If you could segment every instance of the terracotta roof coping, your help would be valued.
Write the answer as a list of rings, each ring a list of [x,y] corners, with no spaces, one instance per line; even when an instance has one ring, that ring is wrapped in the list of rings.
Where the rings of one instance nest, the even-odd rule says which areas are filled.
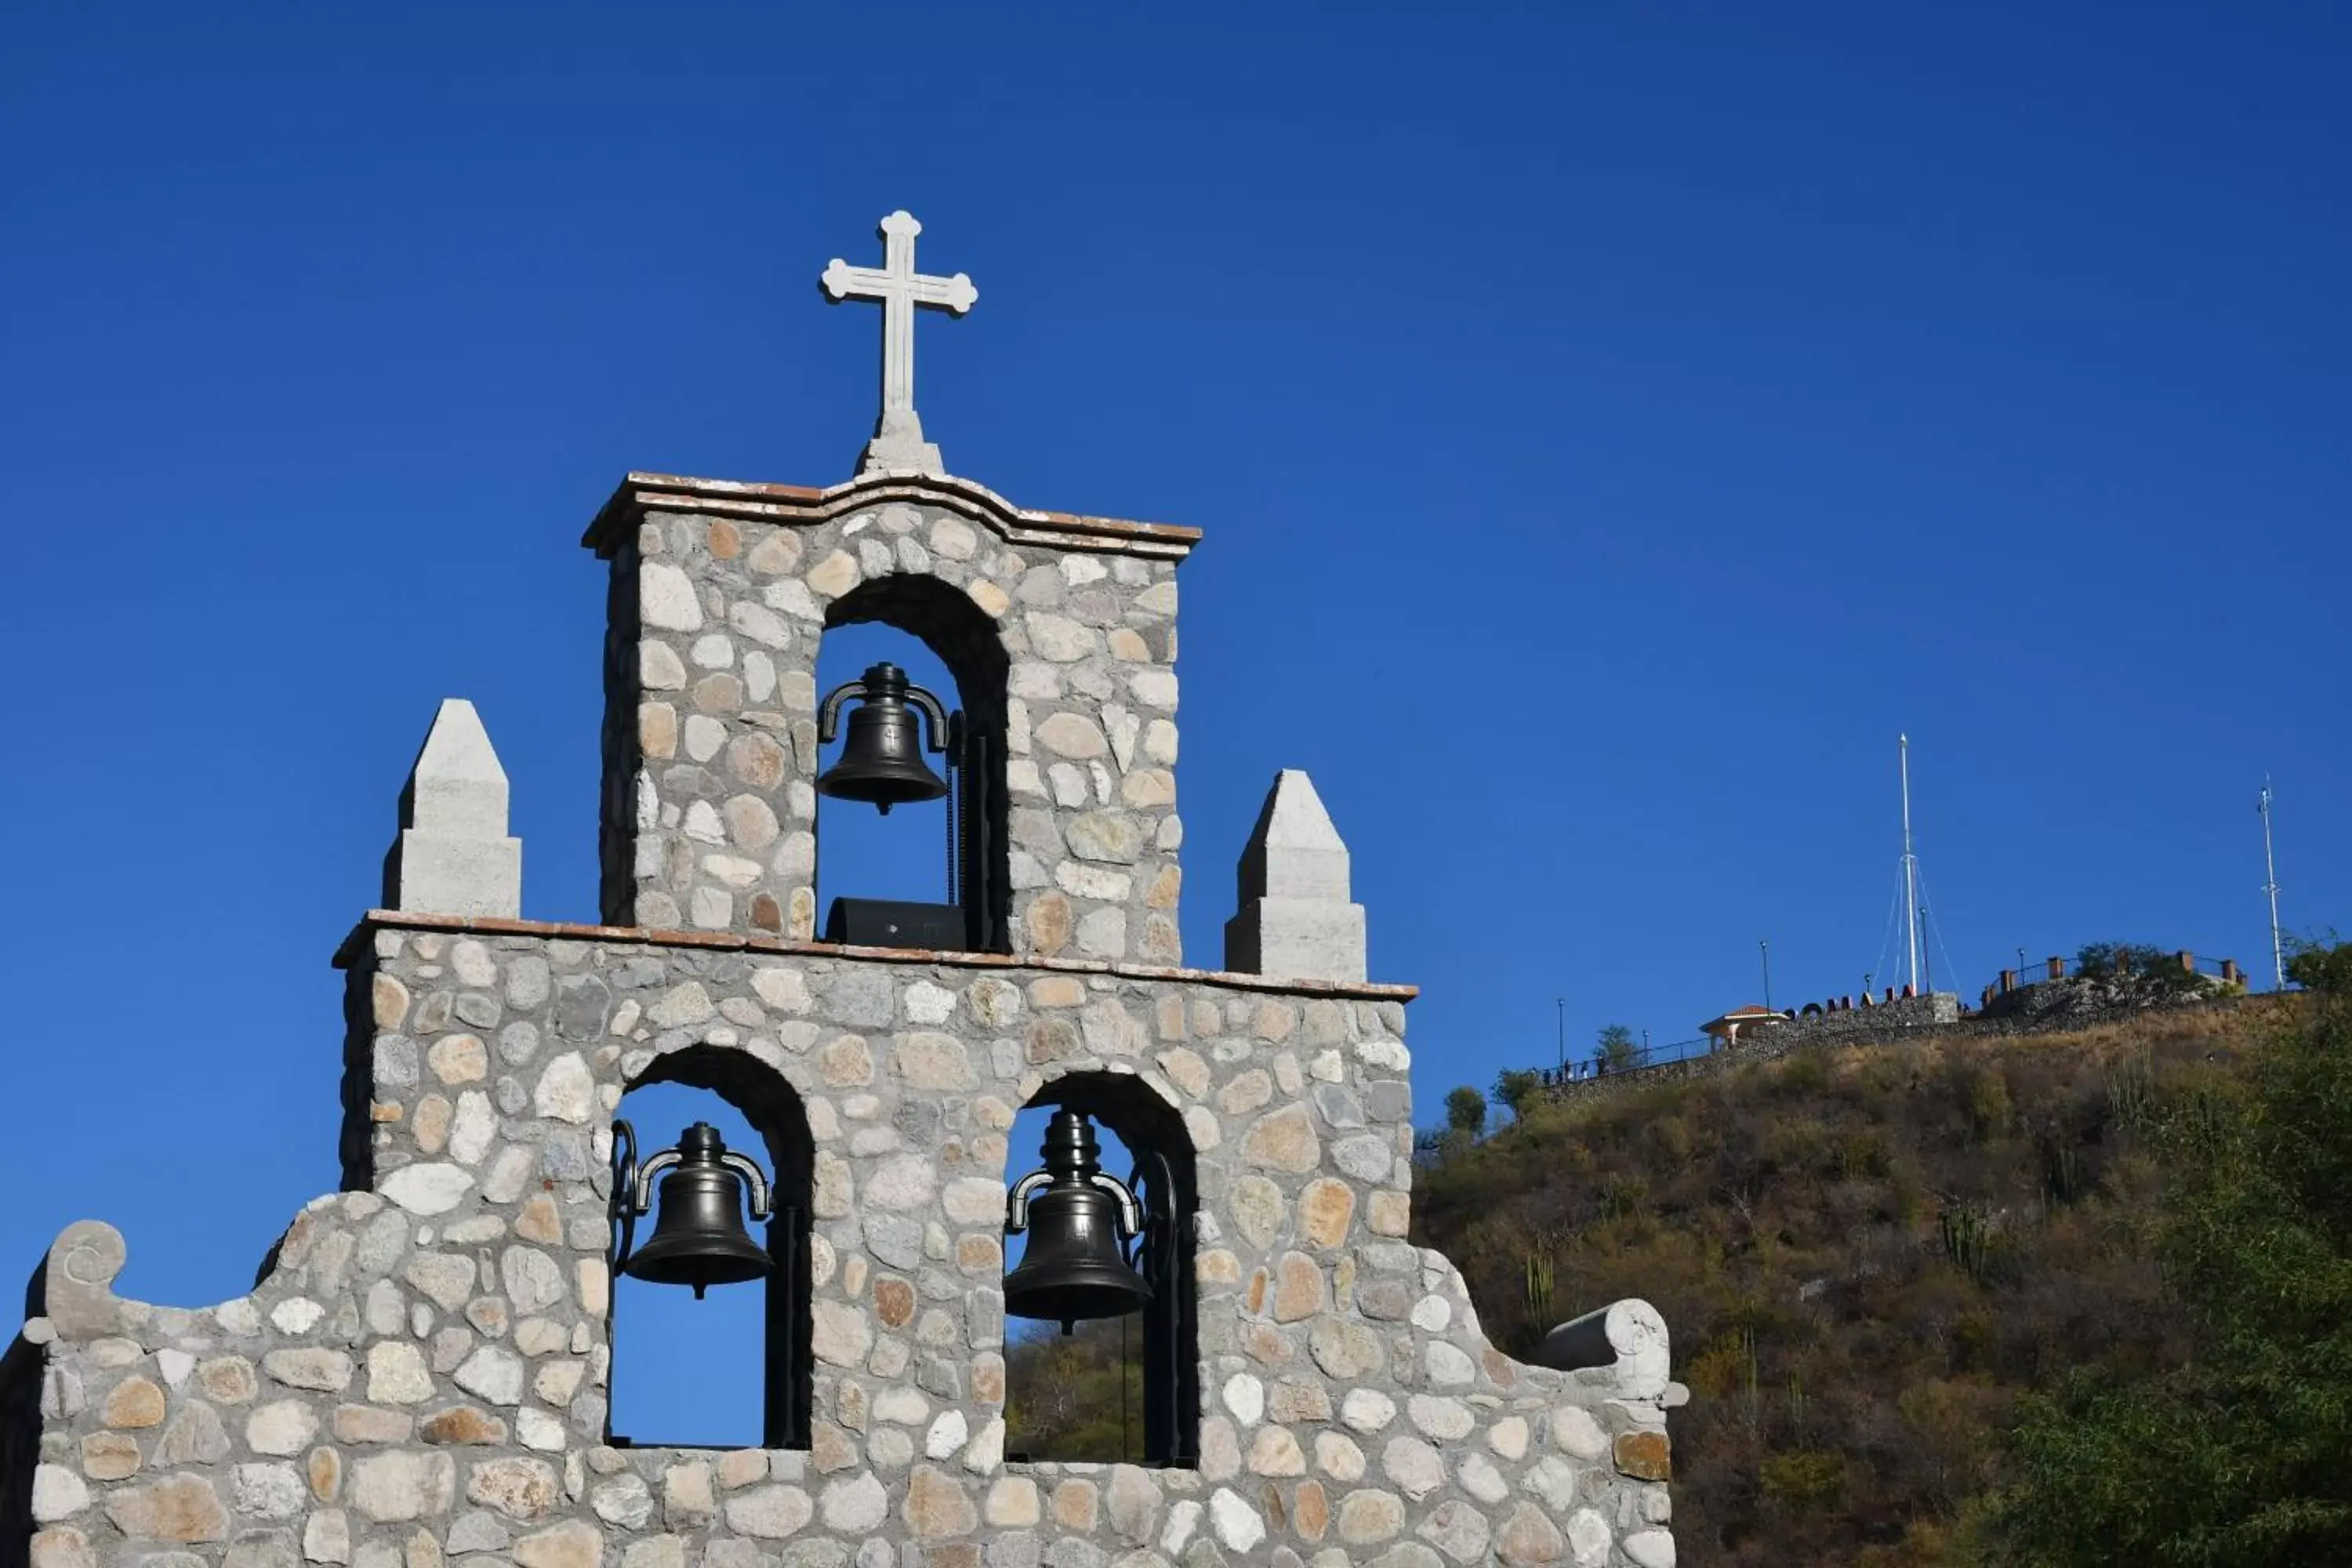
[[[369,910],[339,946],[332,959],[333,967],[347,968],[358,959],[367,931],[379,928],[611,942],[982,969],[1026,969],[1075,973],[1106,973],[1126,978],[1213,984],[1234,989],[1362,1000],[1408,1002],[1420,994],[1416,985],[1337,982],[1126,963],[967,952],[883,948],[784,939],[730,931],[695,931],[501,918],[445,915],[378,909]]]
[[[631,471],[584,531],[582,543],[609,559],[628,528],[649,511],[690,511],[789,524],[814,523],[885,500],[908,500],[943,505],[985,523],[1011,542],[1059,549],[1182,560],[1202,535],[1197,528],[1018,508],[994,491],[970,480],[907,471],[882,471],[824,489]]]

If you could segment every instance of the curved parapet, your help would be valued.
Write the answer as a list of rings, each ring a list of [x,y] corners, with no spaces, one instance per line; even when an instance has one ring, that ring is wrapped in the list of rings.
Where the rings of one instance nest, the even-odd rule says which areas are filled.
[[[27,1490],[33,1568],[101,1568],[178,1554],[172,1568],[415,1568],[490,1552],[522,1568],[751,1568],[782,1553],[797,1568],[951,1568],[1129,1560],[1134,1568],[1651,1568],[1671,1565],[1666,1331],[1648,1305],[1621,1301],[1574,1331],[1554,1365],[1521,1364],[1488,1342],[1454,1264],[1411,1240],[1412,1102],[1398,989],[991,955],[882,954],[509,921],[483,924],[380,916],[352,946],[354,1183],[297,1215],[250,1295],[200,1310],[151,1306],[115,1295],[124,1240],[104,1224],[69,1226],[45,1263],[26,1335],[43,1372]],[[623,1094],[692,1057],[729,1082],[764,1082],[804,1121],[810,1151],[808,1445],[730,1452],[612,1443],[606,1402],[613,1325],[604,1165]],[[1196,1163],[1193,1457],[1166,1467],[1029,1461],[1007,1454],[1003,1229],[1009,1135],[1017,1110],[1082,1075],[1124,1089],[1182,1131]]]
[[[1647,1301],[1628,1298],[1558,1325],[1549,1331],[1534,1353],[1534,1364],[1569,1372],[1606,1369],[1612,1378],[1612,1392],[1619,1398],[1663,1400],[1669,1390],[1669,1333],[1662,1315]]]

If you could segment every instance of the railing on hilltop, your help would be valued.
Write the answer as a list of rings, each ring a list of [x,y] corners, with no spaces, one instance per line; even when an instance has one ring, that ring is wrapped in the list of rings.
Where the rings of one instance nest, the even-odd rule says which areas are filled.
[[[1645,1070],[1704,1055],[1721,1044],[1715,1037],[1702,1035],[1693,1038],[1643,1047],[1612,1059],[1597,1052],[1592,1058],[1551,1068],[1536,1069],[1547,1091],[1570,1084]]]
[[[2065,959],[2055,956],[2028,969],[2001,969],[1996,982],[1982,988],[1979,1006],[1990,1005],[1995,998],[2069,976],[2070,964]],[[2183,949],[2161,958],[2162,972],[2169,973],[2176,964],[2181,975],[2200,977],[2242,986],[2248,984],[2245,973],[2234,959],[2207,957]],[[2072,966],[2078,976],[2084,974],[2078,964]]]

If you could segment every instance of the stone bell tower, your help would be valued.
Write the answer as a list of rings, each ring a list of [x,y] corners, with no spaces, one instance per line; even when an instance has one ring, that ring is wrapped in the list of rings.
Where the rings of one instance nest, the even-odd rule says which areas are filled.
[[[98,1220],[68,1226],[36,1273],[22,1329],[0,1363],[0,1544],[31,1568],[1671,1568],[1666,1331],[1643,1302],[1593,1302],[1528,1366],[1489,1345],[1454,1268],[1409,1241],[1412,1136],[1403,987],[1365,978],[1363,908],[1350,901],[1348,850],[1303,773],[1278,777],[1241,863],[1224,970],[1180,967],[1174,579],[1195,530],[1025,509],[945,470],[913,407],[913,312],[972,307],[971,280],[916,273],[911,217],[885,220],[886,266],[825,269],[827,293],[884,305],[883,408],[856,478],[822,489],[631,473],[585,536],[609,563],[599,917],[593,924],[520,919],[520,844],[506,833],[506,773],[470,706],[445,704],[404,793],[383,899],[344,939],[342,1191],[310,1201],[263,1257],[252,1292],[204,1309],[163,1308],[115,1295],[127,1243]],[[919,949],[820,941],[816,651],[831,627],[880,619],[921,638],[952,672],[964,728],[960,940]],[[1142,1320],[1144,1462],[1035,1462],[1007,1447],[1007,1186],[1038,1191],[1010,1136],[1017,1111],[1054,1107],[1063,1198],[1097,1189],[1087,1128],[1100,1123],[1139,1158],[1118,1218],[1138,1242],[1137,1283],[1097,1294]],[[635,1444],[610,1422],[613,1271],[763,1294],[761,1445],[733,1450]],[[664,1081],[719,1094],[760,1142],[725,1155],[699,1125],[638,1170],[697,1168],[699,1219],[644,1204],[625,1096]],[[662,1271],[629,1247],[635,1215],[660,1225]]]

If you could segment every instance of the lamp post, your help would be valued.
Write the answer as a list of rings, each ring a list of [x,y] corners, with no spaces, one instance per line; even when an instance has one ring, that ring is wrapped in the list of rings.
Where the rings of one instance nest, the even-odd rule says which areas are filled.
[[[1763,1005],[1768,1012],[1771,1010],[1770,976],[1769,966],[1769,940],[1759,940],[1759,943],[1762,967]]]

